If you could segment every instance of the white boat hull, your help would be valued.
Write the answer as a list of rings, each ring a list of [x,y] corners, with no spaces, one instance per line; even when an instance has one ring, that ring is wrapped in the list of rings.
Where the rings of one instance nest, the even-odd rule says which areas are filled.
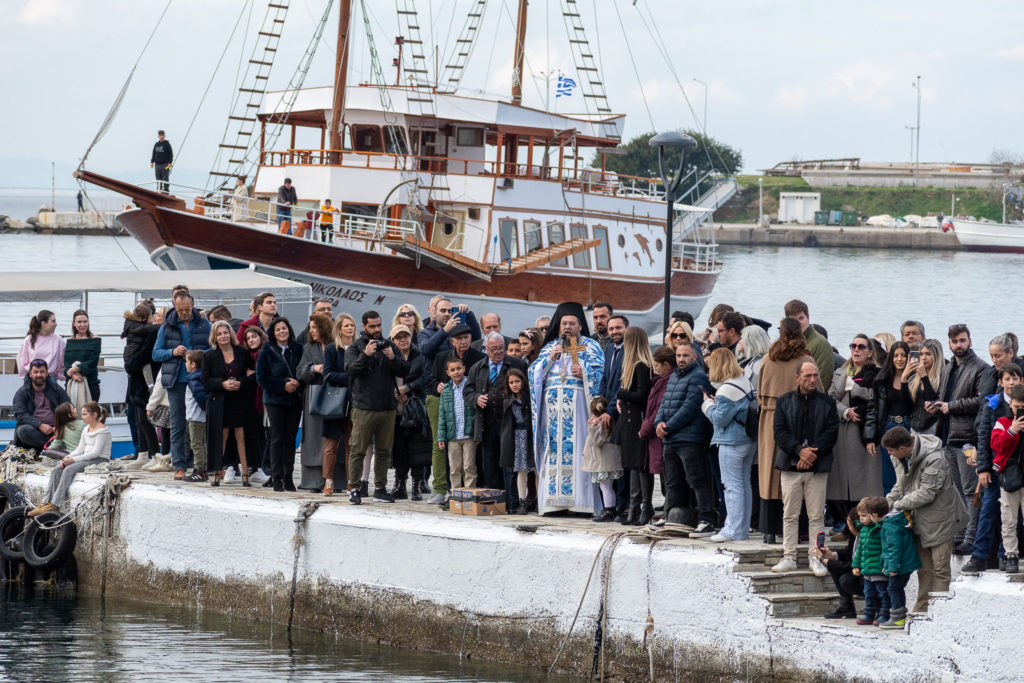
[[[959,242],[966,249],[972,251],[1024,253],[1024,224],[1010,224],[974,221],[962,219],[951,219],[954,231]]]

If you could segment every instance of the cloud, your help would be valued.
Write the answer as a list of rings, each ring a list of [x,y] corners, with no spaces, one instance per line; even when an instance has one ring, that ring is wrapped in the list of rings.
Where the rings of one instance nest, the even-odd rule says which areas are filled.
[[[73,0],[27,0],[17,15],[16,22],[27,25],[35,25],[44,26],[65,22],[74,17],[77,3]]]
[[[998,57],[1020,60],[1024,60],[1024,44],[996,52]]]
[[[848,65],[820,79],[797,84],[782,85],[768,103],[771,109],[786,112],[804,111],[814,103],[840,103],[868,108],[872,110],[887,109],[895,102],[913,97],[912,83],[917,67],[907,62],[884,63],[872,60],[865,60]],[[922,87],[923,96],[928,100],[929,88]]]

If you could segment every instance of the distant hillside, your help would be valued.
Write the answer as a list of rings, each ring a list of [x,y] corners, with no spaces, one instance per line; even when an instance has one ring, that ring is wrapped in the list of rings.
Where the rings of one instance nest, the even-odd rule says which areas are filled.
[[[1001,194],[1000,190],[964,189],[953,191],[947,189],[902,187],[898,188],[853,187],[813,189],[801,178],[763,177],[764,211],[765,215],[775,215],[778,211],[779,192],[821,192],[821,209],[856,211],[863,216],[886,214],[897,216],[915,214],[924,216],[930,213],[950,214],[952,194],[956,195],[956,214],[1001,220]],[[715,220],[723,222],[756,222],[758,218],[758,176],[739,176],[740,190],[735,196],[715,213]]]

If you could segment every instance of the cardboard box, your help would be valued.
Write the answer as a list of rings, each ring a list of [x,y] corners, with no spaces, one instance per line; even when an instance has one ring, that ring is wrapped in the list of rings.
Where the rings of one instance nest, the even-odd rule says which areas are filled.
[[[464,487],[453,489],[449,503],[450,511],[454,514],[473,516],[502,515],[507,514],[505,491],[499,489],[479,488],[468,488]]]

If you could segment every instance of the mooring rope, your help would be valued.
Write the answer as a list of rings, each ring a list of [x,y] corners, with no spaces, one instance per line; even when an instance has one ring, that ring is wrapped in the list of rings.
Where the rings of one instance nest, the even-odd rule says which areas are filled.
[[[305,545],[304,533],[309,519],[320,506],[320,502],[311,501],[301,505],[295,518],[295,532],[292,537],[291,542],[294,554],[293,563],[293,572],[291,582],[287,631],[290,632],[292,628],[297,582],[297,573],[301,548]]]

